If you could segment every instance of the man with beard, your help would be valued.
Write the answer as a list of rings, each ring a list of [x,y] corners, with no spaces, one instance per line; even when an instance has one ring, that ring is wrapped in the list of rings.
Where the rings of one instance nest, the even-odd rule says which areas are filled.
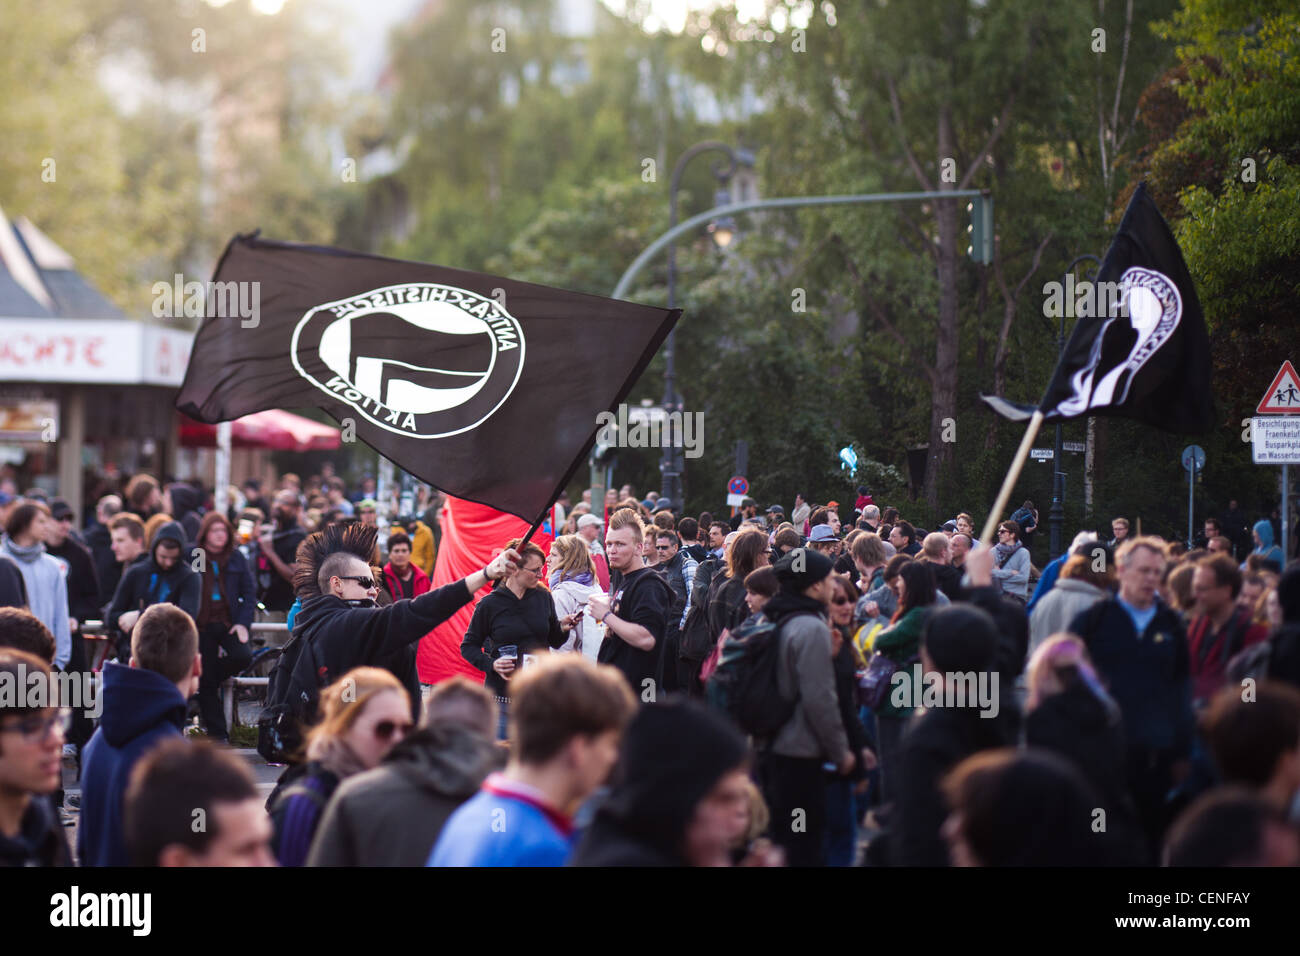
[[[294,601],[293,583],[296,566],[296,552],[307,533],[299,525],[300,501],[292,490],[280,490],[275,496],[272,513],[273,526],[264,528],[259,538],[259,552],[255,562],[259,600],[273,618],[282,620]]]

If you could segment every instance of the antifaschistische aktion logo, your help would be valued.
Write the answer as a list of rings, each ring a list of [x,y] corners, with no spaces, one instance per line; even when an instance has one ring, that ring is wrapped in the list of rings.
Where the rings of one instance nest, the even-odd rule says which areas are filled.
[[[373,424],[397,434],[417,438],[444,438],[476,428],[503,404],[515,388],[523,368],[526,344],[520,324],[498,301],[458,287],[429,283],[409,283],[379,288],[314,307],[297,323],[291,343],[291,358],[298,373],[334,399],[346,403]],[[411,326],[416,326],[422,346],[418,355],[410,354]]]

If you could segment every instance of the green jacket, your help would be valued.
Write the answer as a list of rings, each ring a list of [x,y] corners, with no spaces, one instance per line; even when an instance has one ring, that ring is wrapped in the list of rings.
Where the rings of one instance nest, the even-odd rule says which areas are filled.
[[[929,609],[928,607],[914,607],[894,624],[877,635],[872,650],[882,652],[901,669],[913,658],[919,657],[922,626]],[[915,708],[909,707],[899,708],[890,703],[891,694],[876,711],[877,715],[891,717],[905,717],[911,714]]]

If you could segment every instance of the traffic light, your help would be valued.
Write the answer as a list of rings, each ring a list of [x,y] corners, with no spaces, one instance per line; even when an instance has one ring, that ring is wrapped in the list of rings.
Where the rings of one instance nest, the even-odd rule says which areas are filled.
[[[970,215],[968,255],[977,263],[988,265],[993,261],[994,242],[993,233],[993,201],[991,195],[985,193],[968,203],[967,210]]]

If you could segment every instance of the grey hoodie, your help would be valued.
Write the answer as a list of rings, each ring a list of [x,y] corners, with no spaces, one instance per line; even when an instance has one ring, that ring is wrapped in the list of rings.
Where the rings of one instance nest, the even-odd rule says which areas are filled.
[[[476,793],[489,772],[498,769],[504,752],[489,738],[450,722],[440,722],[417,731],[394,747],[380,767],[349,777],[334,792],[317,829],[307,860],[307,866],[424,866],[447,818],[467,799]]]
[[[54,666],[60,669],[67,668],[71,653],[71,639],[66,578],[68,566],[63,561],[46,553],[44,543],[38,542],[29,546],[19,546],[6,535],[0,549],[16,563],[23,577],[28,595],[29,609],[51,632],[55,640]]]
[[[1067,631],[1075,617],[1106,596],[1103,590],[1086,581],[1072,578],[1058,579],[1053,587],[1039,599],[1030,616],[1030,642],[1028,651],[1030,655],[1048,638],[1058,632]]]

